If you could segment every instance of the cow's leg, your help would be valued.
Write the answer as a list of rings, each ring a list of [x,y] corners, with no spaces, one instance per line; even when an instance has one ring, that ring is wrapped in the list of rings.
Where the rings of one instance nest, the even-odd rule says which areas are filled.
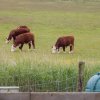
[[[73,53],[73,45],[70,45],[70,49],[69,53]]]
[[[30,50],[31,47],[31,43],[28,43],[29,47]]]
[[[32,40],[32,44],[34,49],[35,49],[35,45],[34,40]]]
[[[23,45],[25,44],[21,44],[19,47],[19,48],[22,52]]]
[[[63,46],[63,50],[65,53],[65,46]]]

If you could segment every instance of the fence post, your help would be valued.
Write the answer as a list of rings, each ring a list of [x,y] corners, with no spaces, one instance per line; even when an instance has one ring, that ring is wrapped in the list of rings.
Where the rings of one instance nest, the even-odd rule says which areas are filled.
[[[78,78],[78,92],[82,92],[83,88],[83,84],[84,72],[85,62],[81,61],[80,61],[78,66],[79,68],[79,70],[78,75],[79,73]]]

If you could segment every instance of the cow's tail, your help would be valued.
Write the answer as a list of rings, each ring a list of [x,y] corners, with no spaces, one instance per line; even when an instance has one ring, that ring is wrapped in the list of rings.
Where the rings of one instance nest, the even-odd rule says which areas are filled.
[[[33,34],[32,44],[34,49],[35,49],[35,39]]]

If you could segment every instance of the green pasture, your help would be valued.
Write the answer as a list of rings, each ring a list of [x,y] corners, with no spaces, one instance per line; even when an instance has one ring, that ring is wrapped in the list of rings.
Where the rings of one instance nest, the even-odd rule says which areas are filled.
[[[69,76],[70,78],[70,74],[75,73],[75,75],[77,75],[78,67],[78,62],[80,61],[84,61],[86,66],[85,69],[85,85],[89,77],[95,73],[100,71],[100,4],[99,0],[98,0],[94,2],[92,0],[83,2],[78,2],[78,0],[74,1],[66,0],[50,0],[52,1],[46,0],[37,0],[10,0],[8,3],[8,0],[0,0],[1,1],[0,6],[0,84],[3,85],[26,85],[23,83],[30,84],[28,83],[27,83],[27,79],[31,76],[31,81],[34,77],[33,76],[39,73],[39,74],[43,74],[38,77],[37,77],[39,81],[46,80],[64,80],[69,69]],[[24,45],[22,53],[18,48],[17,48],[16,52],[12,52],[10,51],[12,43],[6,44],[5,43],[6,38],[11,30],[18,27],[20,25],[27,25],[35,35],[35,40],[36,48],[37,49],[33,50],[34,49],[28,50],[28,45]],[[62,49],[60,54],[52,54],[51,51],[52,46],[54,45],[58,37],[62,36],[66,36],[67,35],[73,35],[75,38],[75,44],[74,51],[73,55],[68,53],[70,47],[66,48],[66,53],[62,53]],[[24,81],[22,81],[18,82],[19,78]],[[52,71],[52,74],[49,74],[49,71]],[[16,81],[15,77],[16,75],[17,79]]]

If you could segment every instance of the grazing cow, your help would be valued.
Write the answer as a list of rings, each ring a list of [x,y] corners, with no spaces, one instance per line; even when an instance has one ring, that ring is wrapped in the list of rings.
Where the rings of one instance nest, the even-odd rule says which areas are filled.
[[[6,43],[10,43],[8,42],[13,38],[14,41],[16,37],[17,36],[24,33],[30,32],[31,31],[27,28],[17,28],[19,29],[15,29],[10,32],[8,37],[7,38]]]
[[[70,46],[70,52],[68,53],[73,53],[74,45],[74,37],[72,36],[65,36],[63,37],[59,37],[56,42],[54,46],[52,48],[52,53],[54,53],[58,52],[59,54],[59,48],[62,47],[64,52],[65,52],[65,47]]]
[[[12,47],[11,46],[11,51],[15,51],[16,47],[19,46],[19,48],[21,51],[24,44],[28,44],[29,46],[29,50],[31,48],[31,44],[32,44],[34,49],[35,49],[34,36],[32,33],[28,32],[28,33],[18,35],[14,41]]]
[[[22,25],[17,28],[29,28],[27,26],[23,25]]]

